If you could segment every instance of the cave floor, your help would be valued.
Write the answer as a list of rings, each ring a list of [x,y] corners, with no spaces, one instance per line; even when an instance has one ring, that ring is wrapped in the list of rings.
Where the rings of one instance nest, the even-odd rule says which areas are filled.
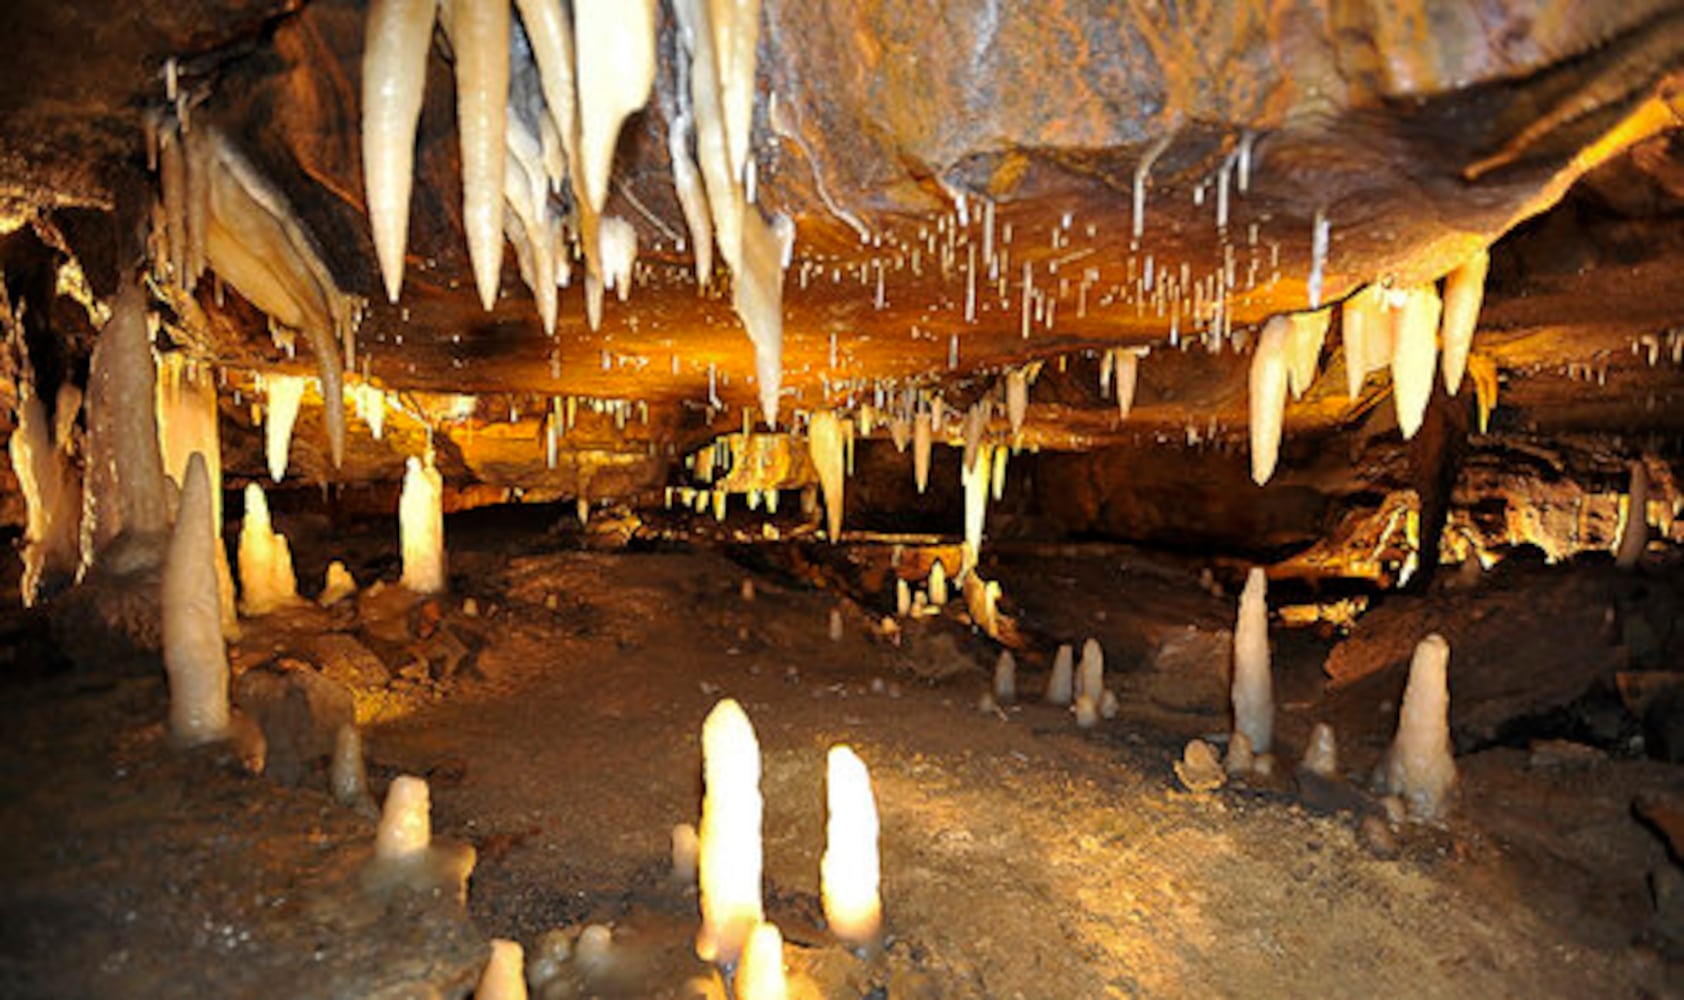
[[[567,971],[534,996],[683,997],[718,994],[690,953],[697,902],[669,878],[669,831],[699,816],[701,721],[721,696],[738,698],[755,724],[764,756],[766,908],[785,933],[799,996],[975,997],[1656,996],[1680,989],[1676,949],[1650,902],[1649,873],[1668,864],[1661,841],[1630,818],[1633,797],[1679,788],[1677,766],[1606,756],[1560,768],[1532,767],[1524,750],[1497,746],[1461,757],[1462,804],[1445,827],[1359,825],[1373,804],[1354,792],[1304,799],[1286,776],[1193,795],[1171,772],[1186,737],[1225,729],[1211,675],[1164,686],[1124,644],[1156,615],[1197,631],[1223,628],[1233,601],[1204,592],[1192,570],[1099,548],[1004,554],[991,563],[1023,636],[1018,704],[982,710],[994,649],[950,614],[884,634],[877,609],[799,578],[701,549],[651,553],[528,550],[473,541],[453,555],[455,594],[435,606],[472,651],[446,679],[403,668],[379,691],[358,691],[375,791],[400,772],[429,778],[435,835],[470,842],[479,852],[467,904],[477,931],[534,945],[546,931],[597,922],[613,926],[616,943],[606,972]],[[0,716],[10,735],[0,753],[0,971],[15,996],[377,996],[375,966],[399,954],[448,996],[482,954],[436,899],[402,907],[349,903],[373,823],[319,792],[320,775],[294,789],[239,775],[225,752],[172,753],[162,744],[160,679],[60,677],[12,687]],[[824,755],[833,742],[849,742],[870,767],[881,814],[887,947],[865,961],[830,943],[822,928],[817,869],[824,839]],[[234,658],[238,670],[328,631],[374,634],[412,617],[413,597],[390,587],[350,612],[304,608],[248,623]],[[1123,712],[1090,732],[1039,699],[1052,636],[1077,644],[1100,633]],[[1328,642],[1275,627],[1280,750],[1291,761],[1324,709],[1320,673]],[[1374,703],[1340,706],[1342,765],[1353,776],[1371,769],[1394,716]],[[843,614],[842,640],[826,637],[832,607]]]

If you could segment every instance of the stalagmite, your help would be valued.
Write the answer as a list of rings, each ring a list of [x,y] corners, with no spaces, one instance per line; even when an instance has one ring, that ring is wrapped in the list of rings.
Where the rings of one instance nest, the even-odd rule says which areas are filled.
[[[1141,355],[1137,351],[1129,349],[1121,349],[1116,352],[1114,377],[1119,418],[1126,420],[1130,414],[1135,398],[1138,376],[1138,367]]]
[[[426,465],[412,455],[407,461],[399,507],[402,566],[401,585],[417,593],[429,594],[442,593],[447,586],[446,555],[444,546],[442,500],[443,482],[429,455]]]
[[[580,119],[580,156],[584,195],[592,210],[599,214],[606,203],[615,149],[623,120],[643,107],[652,89],[656,67],[655,0],[577,0],[573,3]]]
[[[1298,400],[1309,388],[1317,374],[1320,356],[1332,312],[1326,308],[1312,312],[1294,313],[1283,317],[1289,326],[1287,354],[1289,384],[1293,398]]]
[[[336,729],[334,751],[330,763],[329,784],[335,800],[344,805],[361,810],[374,811],[369,789],[360,731],[355,725],[345,724]]]
[[[1288,367],[1287,344],[1289,325],[1271,320],[1265,327],[1250,365],[1249,384],[1249,420],[1252,478],[1260,487],[1270,479],[1277,465],[1288,386]]]
[[[1061,706],[1071,704],[1074,698],[1074,657],[1072,647],[1067,644],[1061,644],[1057,649],[1045,696],[1047,703]]]
[[[697,884],[700,845],[697,831],[693,825],[688,823],[680,823],[673,827],[670,838],[671,872],[674,882],[684,886],[693,886]]]
[[[948,603],[949,591],[944,564],[938,559],[933,562],[928,576],[927,587],[930,603],[938,609]]]
[[[1390,303],[1394,339],[1391,363],[1394,402],[1400,429],[1405,440],[1412,438],[1420,426],[1431,394],[1437,358],[1437,338],[1442,305],[1435,287],[1430,284],[1393,292]]]
[[[1456,395],[1462,382],[1483,299],[1485,282],[1489,264],[1489,252],[1483,249],[1448,275],[1445,282],[1443,300],[1441,370],[1447,392],[1452,396]]]
[[[1313,728],[1300,766],[1301,770],[1320,777],[1330,779],[1338,777],[1338,762],[1336,738],[1332,728],[1327,722],[1318,722]]]
[[[1084,693],[1076,696],[1072,710],[1075,716],[1078,728],[1085,729],[1090,729],[1097,725],[1099,718],[1097,703],[1093,697]]]
[[[288,468],[291,439],[307,381],[301,376],[270,374],[265,377],[266,399],[264,426],[265,434],[265,451],[267,467],[273,481],[280,484],[284,479]]]
[[[491,310],[497,297],[503,252],[503,234],[507,115],[510,74],[511,10],[508,0],[455,0],[451,6],[450,37],[456,55],[457,111],[463,191],[463,222],[478,295],[485,310]]]
[[[1618,542],[1615,549],[1616,554],[1615,563],[1620,569],[1629,571],[1638,568],[1648,542],[1649,532],[1647,513],[1649,486],[1647,467],[1643,461],[1632,461],[1629,467],[1630,475],[1628,492],[1624,506],[1625,514]]]
[[[290,550],[285,536],[273,531],[265,495],[260,485],[252,481],[245,488],[245,508],[238,546],[238,560],[241,594],[240,609],[246,616],[259,616],[298,602],[297,589]]]
[[[725,698],[713,708],[703,726],[704,798],[700,829],[699,887],[703,922],[697,940],[697,957],[727,968],[735,965],[752,931],[763,920],[761,827],[763,802],[759,786],[761,772],[760,751],[753,727],[738,702]]]
[[[860,948],[875,947],[881,928],[882,909],[879,891],[879,822],[868,770],[854,751],[844,744],[831,747],[827,760],[827,822],[826,845],[821,864],[821,893],[826,921],[832,933],[841,941]]]
[[[896,600],[897,614],[903,618],[911,611],[911,598],[910,589],[905,579],[896,579]]]
[[[1003,498],[1007,467],[1010,451],[1007,447],[996,447],[993,452],[991,467],[990,484],[990,495],[994,501],[999,501]]]
[[[334,560],[329,564],[325,573],[324,586],[318,598],[318,603],[325,607],[351,596],[358,592],[355,580],[342,561]]]
[[[809,420],[808,440],[811,457],[818,474],[826,508],[827,522],[827,533],[832,543],[839,541],[841,532],[844,497],[844,445],[842,424],[832,411],[821,411],[813,414]]]
[[[784,967],[783,940],[780,932],[774,924],[762,922],[755,926],[749,935],[743,951],[741,964],[736,973],[735,992],[736,1000],[789,1000],[789,988]]]
[[[1014,436],[1020,433],[1026,418],[1028,399],[1028,386],[1026,370],[1020,368],[1008,372],[1006,376],[1006,403],[1009,425]]]
[[[229,730],[229,670],[224,643],[214,555],[216,537],[212,522],[210,485],[203,457],[196,454],[189,460],[183,493],[164,562],[161,594],[163,657],[170,689],[170,734],[181,744],[194,745],[227,737]]]
[[[521,945],[514,941],[493,938],[490,943],[491,954],[473,994],[474,1000],[527,1000],[528,996],[524,974],[524,953]]]
[[[1001,651],[995,666],[992,689],[997,702],[1001,704],[1007,704],[1016,700],[1016,663],[1010,649]]]
[[[82,536],[83,560],[95,559],[119,535],[136,540],[150,538],[161,541],[168,528],[168,504],[155,411],[155,371],[144,296],[137,285],[126,285],[113,302],[111,315],[97,341],[90,364],[87,400],[88,441]]]
[[[1084,643],[1076,679],[1075,693],[1079,696],[1085,696],[1091,698],[1096,706],[1104,690],[1104,653],[1099,643],[1094,638],[1088,638]]]
[[[919,494],[926,493],[932,449],[932,414],[927,411],[922,411],[914,416],[913,431],[913,449],[915,485]]]
[[[1251,750],[1257,754],[1265,754],[1271,749],[1274,719],[1274,708],[1268,631],[1267,578],[1263,568],[1254,567],[1250,571],[1240,598],[1234,636],[1234,659],[1232,693],[1235,731],[1247,737]]]
[[[1403,797],[1410,817],[1424,821],[1440,820],[1448,809],[1457,778],[1448,725],[1449,696],[1447,682],[1449,645],[1443,637],[1433,633],[1419,643],[1414,653],[1400,711],[1397,733],[1383,764],[1383,783],[1385,792]]]
[[[430,794],[426,780],[410,775],[400,775],[391,781],[377,827],[374,855],[377,862],[413,863],[424,857],[431,845]]]
[[[961,467],[961,478],[965,504],[964,513],[964,535],[961,550],[960,577],[968,574],[977,566],[985,524],[988,491],[991,475],[992,445],[980,444],[974,468]]]
[[[384,284],[390,301],[397,302],[402,285],[414,167],[416,135],[425,84],[426,64],[432,38],[437,0],[372,0],[368,7],[362,68],[362,152],[370,225]]]

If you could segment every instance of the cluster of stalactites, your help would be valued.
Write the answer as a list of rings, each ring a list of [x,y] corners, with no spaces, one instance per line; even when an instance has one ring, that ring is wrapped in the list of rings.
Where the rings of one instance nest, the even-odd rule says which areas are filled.
[[[282,329],[303,332],[313,347],[325,402],[324,421],[335,466],[343,460],[345,420],[341,403],[342,365],[352,363],[355,334],[361,316],[362,301],[341,290],[311,233],[281,189],[246,159],[223,133],[203,124],[191,129],[172,115],[158,125],[155,132],[162,199],[155,235],[154,269],[166,286],[190,295],[208,268]]]
[[[534,297],[546,330],[554,333],[559,306],[557,289],[569,284],[575,250],[585,259],[586,316],[593,330],[600,322],[604,291],[612,287],[623,301],[629,292],[637,250],[636,231],[627,220],[605,215],[617,138],[626,119],[646,106],[663,61],[674,71],[660,86],[675,184],[693,248],[699,285],[711,278],[714,245],[734,277],[733,304],[754,345],[761,406],[768,425],[776,425],[782,374],[782,283],[793,248],[794,224],[781,214],[768,221],[754,206],[754,168],[749,152],[760,14],[758,0],[675,0],[677,52],[659,59],[655,0],[577,0],[570,6],[544,0],[405,0],[376,0],[369,6],[364,53],[362,139],[371,229],[387,294],[395,302],[401,292],[414,170],[415,141],[435,20],[441,23],[455,53],[464,225],[478,295],[488,311],[498,295],[504,237],[513,244],[521,275]]]
[[[1436,282],[1392,289],[1373,284],[1348,298],[1341,307],[1341,329],[1349,397],[1358,397],[1367,373],[1389,366],[1398,425],[1406,440],[1421,427],[1436,368],[1449,395],[1457,395],[1465,374],[1473,373],[1482,432],[1497,398],[1495,368],[1486,360],[1470,354],[1490,258],[1482,249],[1445,277],[1442,299]],[[1252,474],[1259,486],[1267,482],[1276,468],[1288,389],[1294,399],[1301,397],[1316,377],[1331,313],[1329,308],[1277,316],[1265,323],[1251,364],[1249,392]]]

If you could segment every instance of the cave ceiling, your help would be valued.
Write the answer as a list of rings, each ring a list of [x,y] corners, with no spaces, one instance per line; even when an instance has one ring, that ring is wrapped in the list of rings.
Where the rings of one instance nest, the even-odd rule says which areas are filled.
[[[1668,334],[1684,295],[1673,288],[1679,242],[1640,227],[1675,216],[1684,188],[1674,135],[1684,103],[1684,2],[1562,3],[1533,0],[1115,4],[1092,1],[929,3],[766,0],[762,8],[750,147],[758,206],[794,220],[794,253],[783,278],[784,414],[866,401],[911,385],[965,404],[1013,368],[1041,362],[1029,439],[1045,447],[1083,449],[1123,439],[1245,436],[1247,341],[1268,316],[1336,302],[1369,283],[1415,284],[1440,278],[1477,252],[1551,209],[1587,174],[1601,178],[1600,203],[1639,200],[1621,266],[1590,282],[1549,248],[1497,258],[1477,349],[1493,360],[1529,422],[1619,426],[1637,414],[1677,423],[1676,379],[1655,377],[1632,343]],[[14,40],[0,68],[0,198],[8,232],[35,218],[80,257],[95,293],[108,295],[127,257],[94,244],[130,246],[134,258],[158,188],[146,148],[174,71],[191,128],[216,129],[289,198],[342,289],[367,299],[349,369],[391,390],[479,395],[478,422],[527,426],[564,396],[636,401],[652,416],[602,446],[636,452],[659,440],[686,447],[740,424],[756,399],[754,350],[735,312],[725,269],[699,289],[667,150],[677,41],[670,5],[658,4],[655,93],[620,133],[606,210],[637,230],[637,276],[626,302],[609,295],[598,330],[587,324],[580,280],[563,289],[556,335],[547,335],[509,251],[494,309],[480,308],[464,232],[452,49],[441,31],[428,56],[402,298],[388,303],[368,228],[359,129],[365,4],[348,0],[147,0],[126,4],[16,0],[0,9],[0,36]],[[259,311],[205,282],[176,317],[184,343],[246,385],[253,370],[310,367],[277,348]],[[1384,384],[1347,400],[1332,350],[1322,378],[1287,414],[1288,432],[1351,426],[1374,410]],[[1123,422],[1095,385],[1103,349],[1144,348],[1136,410]],[[1623,395],[1588,401],[1581,362],[1601,380],[1630,376]],[[397,452],[360,442],[349,459],[391,471]],[[1327,239],[1316,285],[1318,228]]]

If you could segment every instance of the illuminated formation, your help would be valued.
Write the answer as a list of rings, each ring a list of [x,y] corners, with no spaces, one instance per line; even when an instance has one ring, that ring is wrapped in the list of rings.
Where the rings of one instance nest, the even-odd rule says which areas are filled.
[[[297,587],[290,549],[285,536],[273,530],[265,495],[260,485],[254,482],[245,488],[245,510],[239,539],[238,556],[241,596],[240,609],[247,616],[259,616],[298,602]]]
[[[219,593],[213,551],[217,543],[212,524],[212,504],[208,476],[202,455],[191,456],[175,527],[169,541],[163,569],[162,596],[163,657],[170,688],[170,733],[175,740],[189,746],[227,737],[230,725],[229,672],[222,632]]]
[[[697,939],[697,956],[727,969],[734,967],[754,929],[763,920],[761,830],[763,803],[759,786],[761,770],[759,746],[751,723],[736,700],[726,699],[718,703],[704,722],[702,738],[705,790],[699,836],[699,885],[703,923]]]
[[[491,942],[491,953],[474,993],[474,1000],[526,1000],[528,995],[524,974],[524,951],[518,942],[494,938]]]
[[[868,770],[854,751],[845,744],[831,747],[827,760],[827,821],[826,846],[821,866],[821,889],[826,920],[831,930],[840,940],[861,948],[874,947],[881,930],[882,911],[879,884],[878,818]]]
[[[735,982],[737,1000],[788,1000],[789,989],[785,972],[782,935],[774,924],[763,922],[754,927],[745,946]]]
[[[412,456],[408,458],[399,507],[400,535],[403,569],[400,583],[416,593],[430,594],[442,593],[447,587],[446,562],[443,533],[442,478],[428,457],[426,464]]]
[[[1400,711],[1396,735],[1381,767],[1384,791],[1402,798],[1411,818],[1432,822],[1441,819],[1449,809],[1457,778],[1448,725],[1449,698],[1447,672],[1450,650],[1447,640],[1435,633],[1421,640],[1414,653]]]
[[[143,545],[161,538],[169,526],[167,498],[155,409],[155,370],[148,331],[145,299],[139,288],[131,285],[119,292],[93,352],[86,400],[88,433],[83,522],[83,560],[97,562],[106,549],[119,538]],[[204,521],[210,526],[213,507],[208,507]],[[211,590],[215,594],[214,567]]]

